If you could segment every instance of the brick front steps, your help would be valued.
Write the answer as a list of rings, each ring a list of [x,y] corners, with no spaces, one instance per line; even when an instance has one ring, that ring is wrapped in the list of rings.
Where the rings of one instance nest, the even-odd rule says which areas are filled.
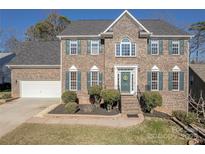
[[[140,105],[138,101],[137,96],[129,95],[122,95],[121,98],[121,110],[122,114],[131,115],[136,115],[142,113]]]

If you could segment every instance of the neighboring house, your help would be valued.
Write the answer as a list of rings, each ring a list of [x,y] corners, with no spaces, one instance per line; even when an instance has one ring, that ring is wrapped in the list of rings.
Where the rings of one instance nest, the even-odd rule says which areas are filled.
[[[5,53],[1,52],[0,55],[0,84],[6,83],[10,83],[11,81],[11,72],[7,65],[13,58],[15,55],[14,53]]]
[[[205,98],[205,64],[190,64],[189,72],[190,74],[190,82],[189,86],[191,95],[197,100],[198,100],[202,92],[203,98]]]
[[[27,43],[28,47],[23,49],[10,65],[12,69],[12,95],[15,97],[59,97],[66,90],[76,91],[77,92],[80,103],[89,103],[89,98],[87,89],[91,86],[96,85],[101,85],[106,88],[111,89],[120,89],[122,96],[122,112],[126,113],[133,112],[137,112],[138,105],[136,96],[141,92],[148,91],[159,91],[163,98],[163,108],[170,110],[187,110],[188,82],[188,73],[189,69],[188,64],[189,40],[191,36],[187,33],[161,20],[138,20],[127,11],[124,11],[116,20],[81,20],[71,22],[63,32],[58,37],[61,42],[33,42]]]

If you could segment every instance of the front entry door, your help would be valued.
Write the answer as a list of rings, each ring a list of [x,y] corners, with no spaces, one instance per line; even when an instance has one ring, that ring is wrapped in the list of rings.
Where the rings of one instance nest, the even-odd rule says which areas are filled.
[[[130,72],[121,72],[121,92],[124,93],[130,93]]]

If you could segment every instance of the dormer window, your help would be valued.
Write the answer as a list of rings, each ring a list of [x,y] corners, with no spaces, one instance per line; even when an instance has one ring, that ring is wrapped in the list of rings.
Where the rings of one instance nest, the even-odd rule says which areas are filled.
[[[115,52],[117,57],[131,57],[136,56],[136,48],[135,43],[129,42],[131,41],[127,38],[125,38],[120,42],[122,43],[117,43],[116,46],[116,50]]]

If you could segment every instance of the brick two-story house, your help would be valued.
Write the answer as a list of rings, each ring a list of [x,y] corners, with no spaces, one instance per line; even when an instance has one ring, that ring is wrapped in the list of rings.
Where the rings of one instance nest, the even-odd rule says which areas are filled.
[[[16,97],[59,97],[66,90],[71,90],[77,92],[80,103],[89,103],[88,87],[99,84],[108,89],[119,89],[122,95],[122,100],[121,104],[123,112],[129,112],[138,108],[137,101],[137,96],[140,92],[149,91],[159,91],[163,98],[163,108],[170,110],[180,109],[187,110],[187,105],[186,101],[188,93],[188,74],[189,40],[191,36],[187,33],[164,21],[160,20],[138,20],[131,14],[125,10],[119,17],[114,20],[85,20],[73,21],[58,37],[60,41],[50,42],[36,42],[26,43],[27,48],[20,49],[21,53],[11,62],[10,66],[12,69],[12,95]]]

